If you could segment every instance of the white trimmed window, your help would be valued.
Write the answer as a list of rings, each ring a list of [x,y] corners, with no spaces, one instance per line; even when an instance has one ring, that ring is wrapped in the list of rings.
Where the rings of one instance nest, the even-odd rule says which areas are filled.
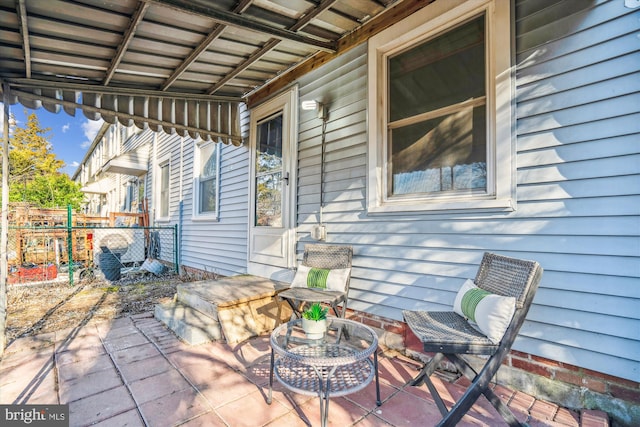
[[[124,212],[134,212],[134,196],[136,189],[136,184],[134,180],[130,180],[125,183],[124,188],[124,202],[122,210]]]
[[[383,213],[472,209],[513,210],[515,197],[512,124],[511,46],[509,1],[472,0],[435,2],[370,39],[368,55],[369,89],[369,149],[368,208],[370,213]]]
[[[194,189],[195,193],[194,202],[194,214],[196,217],[209,219],[217,219],[219,199],[219,173],[220,151],[219,143],[215,142],[196,142],[195,151],[196,160],[194,164],[196,168],[194,172]]]
[[[131,178],[125,183],[124,194],[124,201],[123,212],[139,212],[140,204],[144,198],[144,186],[145,176],[140,176],[142,177]]]
[[[161,220],[169,220],[170,182],[170,164],[169,159],[159,162],[158,170],[157,191],[156,193],[158,198],[157,211],[157,217]]]

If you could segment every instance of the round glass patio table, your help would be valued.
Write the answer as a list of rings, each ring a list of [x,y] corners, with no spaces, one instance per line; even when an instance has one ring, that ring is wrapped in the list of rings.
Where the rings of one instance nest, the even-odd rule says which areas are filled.
[[[348,394],[364,389],[375,376],[377,405],[381,405],[379,386],[377,353],[378,339],[374,331],[366,325],[347,319],[329,317],[327,321],[327,330],[321,339],[308,339],[302,329],[302,319],[297,319],[277,327],[270,336],[271,352],[271,359],[268,404],[272,401],[273,376],[288,390],[307,395],[317,395],[320,399],[320,412],[322,427],[327,426],[329,398]]]

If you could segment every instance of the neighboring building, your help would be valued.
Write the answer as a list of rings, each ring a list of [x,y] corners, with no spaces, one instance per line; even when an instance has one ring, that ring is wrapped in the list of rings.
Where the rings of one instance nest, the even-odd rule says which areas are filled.
[[[638,9],[627,8],[624,1],[515,1],[450,1],[438,0],[331,60],[305,66],[309,73],[289,73],[249,97],[243,120],[245,145],[204,144],[187,136],[120,130],[119,123],[102,129],[76,176],[87,188],[98,187],[88,209],[93,213],[134,208],[142,195],[148,198],[154,224],[179,224],[181,265],[226,275],[248,273],[289,281],[304,245],[325,230],[327,242],[355,247],[349,308],[388,329],[402,330],[402,309],[448,310],[462,281],[473,276],[485,250],[539,261],[546,273],[515,347],[509,365],[541,376],[537,379],[499,378],[549,400],[604,409],[626,424],[640,421],[640,165],[640,59],[638,37]],[[148,145],[149,161],[146,170],[109,168],[109,161]],[[325,114],[301,109],[302,101],[319,100]]]
[[[104,123],[98,132],[72,179],[82,185],[81,190],[87,195],[83,213],[108,217],[111,212],[138,212],[146,191],[146,179],[149,163],[149,150],[153,143],[154,133],[148,130],[145,133],[133,126],[125,127],[118,122],[114,124]]]
[[[171,135],[157,133],[156,148],[152,153],[151,178],[147,194],[150,202],[152,216],[156,225],[178,224],[181,265],[226,276],[245,273],[247,260],[247,188],[249,155],[248,148],[212,142],[205,143],[187,136]]]
[[[113,212],[139,212],[146,199],[151,225],[158,226],[179,225],[180,262],[182,266],[227,276],[246,272],[248,149],[244,147],[197,141],[188,136],[171,135],[133,126],[126,127],[117,122],[113,124],[105,123],[96,136],[83,161],[73,176],[74,180],[83,184],[82,190],[87,196],[85,213],[106,216]]]

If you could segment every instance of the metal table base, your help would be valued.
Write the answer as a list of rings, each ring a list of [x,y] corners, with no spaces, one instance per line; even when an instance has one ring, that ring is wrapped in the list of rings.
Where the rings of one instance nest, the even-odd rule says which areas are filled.
[[[297,393],[318,396],[320,401],[320,414],[322,427],[326,427],[328,420],[329,399],[363,390],[375,377],[376,393],[376,405],[381,406],[379,383],[377,348],[377,338],[374,332],[366,326],[349,320],[341,319],[333,321],[333,327],[339,331],[330,339],[310,340],[292,337],[292,331],[301,321],[295,320],[279,327],[272,335],[272,341],[268,403],[272,403],[273,376],[287,389]],[[347,337],[366,334],[369,341],[361,339],[355,344],[345,337],[341,330],[348,326],[351,330]],[[370,346],[362,345],[363,340]],[[288,328],[285,332],[282,328]]]

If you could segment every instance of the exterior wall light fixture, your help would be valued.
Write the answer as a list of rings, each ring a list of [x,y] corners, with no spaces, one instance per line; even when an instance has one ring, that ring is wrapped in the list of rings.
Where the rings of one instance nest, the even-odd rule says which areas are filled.
[[[302,101],[301,106],[302,110],[309,111],[317,110],[318,114],[318,116],[317,117],[324,120],[326,117],[326,110],[324,105],[315,100],[304,100],[306,101]]]

